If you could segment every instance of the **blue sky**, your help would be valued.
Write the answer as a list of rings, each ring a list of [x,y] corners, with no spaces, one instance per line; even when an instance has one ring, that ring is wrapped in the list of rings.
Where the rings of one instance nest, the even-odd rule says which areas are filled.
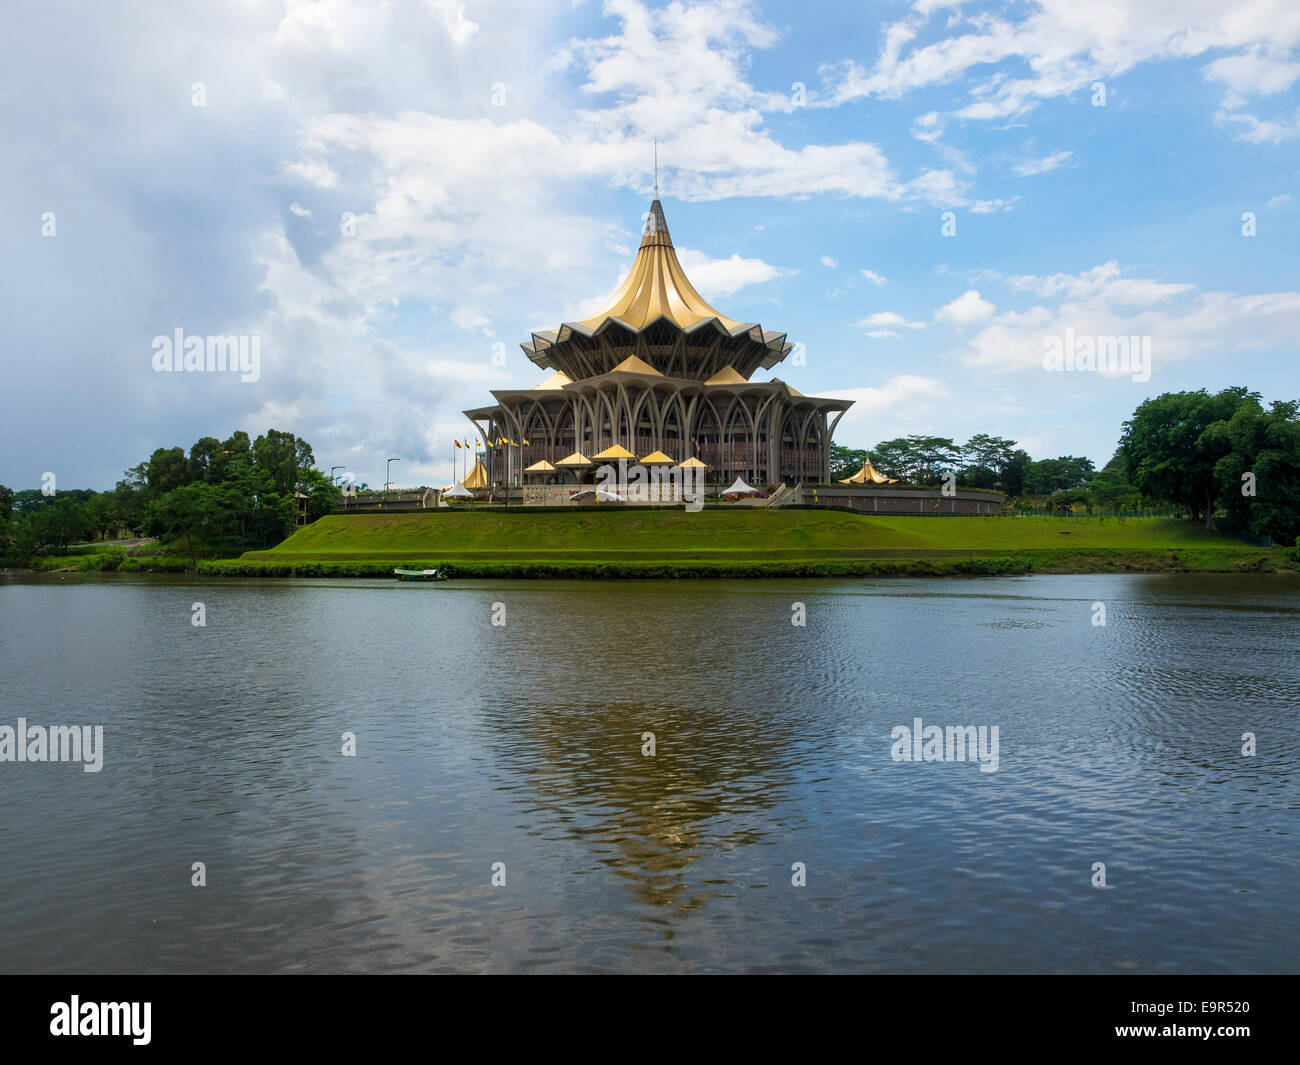
[[[836,440],[857,447],[910,432],[1014,437],[1038,458],[1070,453],[1108,460],[1125,417],[1144,399],[1164,391],[1245,384],[1273,399],[1299,396],[1300,279],[1297,275],[1300,9],[1288,2],[801,3],[486,3],[426,0],[79,5],[47,2],[11,4],[0,56],[4,252],[0,259],[0,313],[8,327],[0,405],[0,483],[32,488],[51,470],[62,487],[106,487],[153,449],[242,429],[290,428],[313,443],[320,466],[344,465],[373,484],[392,454],[401,483],[446,483],[451,437],[473,431],[458,412],[486,403],[488,388],[532,386],[544,377],[517,348],[530,331],[595,310],[631,263],[651,191],[651,140],[659,137],[663,202],[675,244],[694,283],[724,314],[785,331],[802,344],[803,363],[772,370],[804,393],[854,398]],[[180,329],[191,335],[258,336],[260,377],[154,371],[152,340]],[[1046,340],[1073,335],[1150,337],[1151,374],[1045,371]]]

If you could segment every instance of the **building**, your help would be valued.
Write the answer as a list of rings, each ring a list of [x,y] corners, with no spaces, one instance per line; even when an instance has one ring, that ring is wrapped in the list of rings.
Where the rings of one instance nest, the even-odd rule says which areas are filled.
[[[494,405],[464,412],[484,441],[500,442],[486,449],[487,480],[493,486],[521,484],[529,466],[540,472],[527,475],[555,482],[581,479],[583,471],[600,464],[602,452],[624,449],[638,460],[660,451],[676,464],[693,458],[708,466],[708,481],[729,483],[738,476],[753,484],[827,482],[832,433],[852,401],[805,396],[779,379],[751,381],[756,371],[773,369],[793,351],[784,334],[727,317],[707,303],[692,286],[677,258],[658,197],[653,201],[636,261],[608,305],[594,316],[534,334],[522,347],[533,363],[551,375],[531,389],[493,390]]]

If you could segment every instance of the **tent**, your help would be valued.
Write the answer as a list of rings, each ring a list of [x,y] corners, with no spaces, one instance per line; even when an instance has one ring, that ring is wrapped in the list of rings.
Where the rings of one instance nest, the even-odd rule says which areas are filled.
[[[462,483],[465,488],[472,489],[484,489],[488,487],[487,472],[481,459],[476,459],[475,465],[464,478]]]
[[[474,494],[466,489],[463,484],[458,483],[446,490],[442,494],[443,498],[474,498]]]
[[[722,491],[721,495],[733,495],[756,494],[757,490],[748,486],[739,476],[734,483],[729,487]]]
[[[886,477],[875,469],[871,461],[867,460],[859,472],[845,479],[841,479],[839,483],[848,484],[888,484],[897,483],[896,479]]]

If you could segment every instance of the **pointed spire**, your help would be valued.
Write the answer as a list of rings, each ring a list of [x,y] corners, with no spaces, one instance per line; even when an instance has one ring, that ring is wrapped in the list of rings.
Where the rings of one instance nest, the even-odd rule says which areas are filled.
[[[661,203],[657,195],[650,207],[640,247],[658,246],[672,248],[672,243]]]

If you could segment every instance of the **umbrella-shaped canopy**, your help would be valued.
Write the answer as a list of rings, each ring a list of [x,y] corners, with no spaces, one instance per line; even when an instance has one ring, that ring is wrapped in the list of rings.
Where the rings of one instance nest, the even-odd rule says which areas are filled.
[[[488,487],[487,471],[481,459],[476,459],[475,465],[464,479],[463,485],[469,488],[481,489]]]
[[[723,491],[722,495],[756,494],[756,490],[745,483],[739,476],[734,483]]]
[[[635,455],[620,445],[616,444],[593,456],[595,461],[607,462],[613,460],[635,460]]]
[[[871,462],[867,460],[859,472],[842,480],[838,483],[851,484],[871,484],[897,483],[895,479],[887,477],[876,470]]]
[[[556,472],[556,467],[544,460],[532,464],[521,472],[527,474],[543,474]]]
[[[557,467],[568,468],[581,468],[591,466],[593,461],[576,450],[575,452],[563,459],[559,460],[556,464]]]
[[[674,461],[661,450],[656,450],[638,460],[642,466],[670,466],[675,465]]]
[[[474,498],[473,493],[465,488],[463,484],[458,483],[453,486],[442,493],[444,498]]]
[[[692,457],[679,464],[679,468],[688,469],[706,469],[709,467],[696,457]]]

